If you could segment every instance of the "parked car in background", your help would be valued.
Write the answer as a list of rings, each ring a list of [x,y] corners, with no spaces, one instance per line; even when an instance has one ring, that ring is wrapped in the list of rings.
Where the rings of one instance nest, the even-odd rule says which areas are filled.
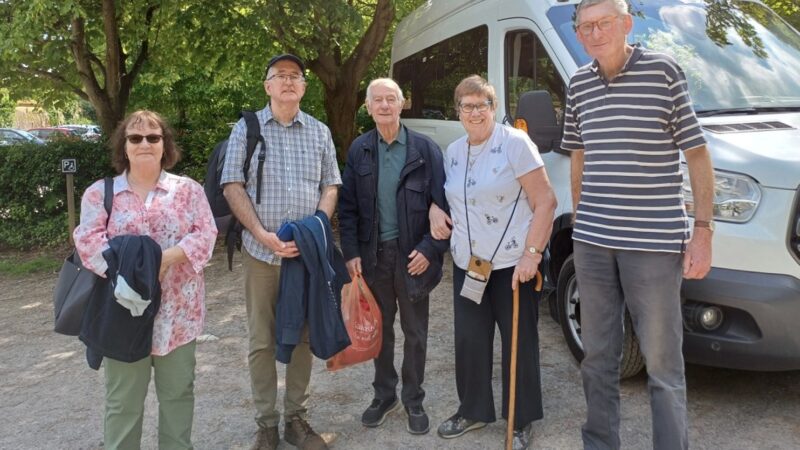
[[[12,128],[0,128],[0,146],[6,146],[27,143],[44,144],[43,140],[26,131]]]
[[[67,124],[65,125],[61,125],[58,127],[69,129],[73,131],[79,135],[82,139],[90,141],[98,141],[101,135],[101,130],[99,126],[91,124],[87,125]]]
[[[52,127],[44,127],[38,128],[29,129],[28,132],[41,139],[48,141],[56,139],[81,139],[80,135],[76,132],[68,128]]]

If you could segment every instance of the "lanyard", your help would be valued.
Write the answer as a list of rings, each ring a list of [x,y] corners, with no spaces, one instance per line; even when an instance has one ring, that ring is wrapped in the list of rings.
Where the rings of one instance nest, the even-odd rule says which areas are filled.
[[[472,243],[469,222],[469,213],[467,197],[467,183],[469,168],[469,158],[471,146],[468,142],[467,162],[465,165],[464,192],[464,201],[468,239],[470,250],[470,256],[473,256]],[[522,192],[522,188],[521,186],[517,196],[508,222],[493,254],[489,261],[491,263],[496,255],[508,230]]]

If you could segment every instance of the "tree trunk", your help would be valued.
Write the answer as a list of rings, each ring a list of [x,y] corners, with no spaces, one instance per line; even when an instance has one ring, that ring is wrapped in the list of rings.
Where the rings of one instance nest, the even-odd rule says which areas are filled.
[[[321,51],[316,58],[307,61],[308,68],[318,76],[324,87],[325,93],[324,103],[328,122],[337,150],[337,156],[340,162],[344,162],[350,145],[355,136],[355,120],[357,111],[363,99],[359,94],[359,82],[365,75],[369,66],[377,55],[388,33],[395,16],[395,6],[393,0],[377,0],[371,23],[350,55],[342,61],[342,49],[337,45],[332,49]],[[277,25],[279,36],[289,36],[294,34],[291,29]]]
[[[327,123],[331,131],[334,143],[336,147],[338,160],[343,163],[346,159],[349,146],[356,136],[356,113],[363,100],[359,99],[358,90],[359,80],[351,76],[346,80],[340,80],[339,88],[335,90],[325,89],[325,108],[327,116]]]
[[[124,52],[121,44],[115,0],[103,0],[102,5],[103,30],[105,43],[105,58],[102,60],[91,51],[86,35],[84,18],[76,17],[72,19],[72,33],[70,46],[85,94],[96,110],[99,124],[106,135],[112,134],[118,123],[124,119],[133,82],[140,71],[148,56],[149,44],[148,38],[140,42],[136,58],[129,69],[126,64],[129,55]],[[144,23],[148,31],[157,6],[147,6]],[[99,81],[98,74],[102,77]]]

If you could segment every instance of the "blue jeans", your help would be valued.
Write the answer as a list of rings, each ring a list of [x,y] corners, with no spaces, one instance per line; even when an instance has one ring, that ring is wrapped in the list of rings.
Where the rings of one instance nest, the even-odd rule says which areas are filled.
[[[580,242],[574,242],[575,265],[580,295],[581,321],[581,332],[585,355],[581,365],[584,389],[587,405],[587,419],[581,431],[585,449],[620,449],[619,429],[620,417],[619,370],[622,353],[624,306],[629,310],[641,350],[646,360],[652,417],[653,449],[688,449],[686,393],[682,347],[683,334],[680,295],[682,276],[682,253],[650,252],[610,249]]]

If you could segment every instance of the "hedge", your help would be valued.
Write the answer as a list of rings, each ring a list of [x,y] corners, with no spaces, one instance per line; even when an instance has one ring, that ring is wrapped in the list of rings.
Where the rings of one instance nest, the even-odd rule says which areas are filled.
[[[80,201],[83,191],[96,180],[116,174],[110,164],[110,154],[104,142],[94,142],[60,140],[41,145],[0,146],[0,250],[14,249],[19,250],[59,247],[68,242],[66,187],[66,177],[61,172],[61,159],[74,157],[77,161],[77,172],[74,177],[76,210],[79,214]],[[207,159],[217,141],[225,137],[230,129],[196,132],[181,129],[178,133],[179,143],[184,150],[182,159],[172,172],[190,176],[202,183]]]

